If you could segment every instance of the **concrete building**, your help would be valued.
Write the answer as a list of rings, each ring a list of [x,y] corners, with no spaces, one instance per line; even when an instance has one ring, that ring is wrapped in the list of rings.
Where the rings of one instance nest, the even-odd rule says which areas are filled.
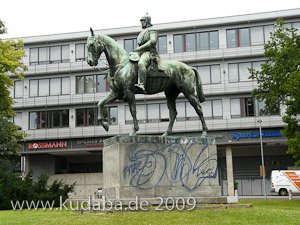
[[[219,174],[223,195],[228,195],[227,182],[226,156],[229,164],[232,159],[234,180],[238,185],[239,195],[262,195],[262,179],[260,175],[261,158],[260,153],[259,125],[258,120],[262,120],[263,137],[268,193],[270,189],[270,174],[272,169],[287,169],[295,164],[292,156],[286,154],[286,141],[280,132],[284,125],[280,117],[284,112],[284,106],[280,106],[277,112],[267,112],[264,108],[264,103],[256,101],[250,93],[257,86],[256,81],[248,79],[249,73],[247,68],[259,69],[264,60],[264,45],[269,39],[277,18],[282,17],[288,27],[300,28],[300,9],[280,11],[161,24],[155,24],[159,31],[158,51],[163,59],[179,60],[198,68],[202,78],[204,92],[207,100],[202,104],[210,135],[218,135],[217,144],[219,163]],[[15,101],[14,108],[16,112],[15,122],[30,135],[20,150],[26,161],[26,170],[32,169],[36,177],[43,171],[51,175],[51,179],[59,178],[68,183],[77,182],[74,198],[85,197],[96,192],[102,185],[102,156],[103,140],[114,135],[127,134],[132,130],[132,119],[126,103],[120,100],[107,106],[107,115],[111,124],[108,132],[98,125],[96,117],[97,112],[96,108],[98,100],[107,95],[110,90],[106,82],[107,67],[104,54],[96,69],[86,64],[86,40],[90,31],[84,32],[58,34],[23,38],[27,57],[22,60],[29,68],[23,81],[15,81],[15,88],[11,92]],[[137,112],[140,128],[139,134],[161,135],[167,129],[169,117],[164,92],[149,96],[137,95]],[[177,101],[178,117],[174,125],[174,135],[199,136],[202,130],[201,123],[192,107],[181,93]],[[137,36],[142,28],[138,26],[94,31],[111,36],[129,52],[135,49]]]

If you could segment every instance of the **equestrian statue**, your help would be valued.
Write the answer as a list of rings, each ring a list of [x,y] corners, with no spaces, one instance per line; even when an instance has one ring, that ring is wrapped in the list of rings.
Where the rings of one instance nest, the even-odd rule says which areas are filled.
[[[108,84],[111,90],[109,94],[98,102],[98,120],[107,132],[110,126],[104,118],[103,110],[105,105],[117,100],[123,100],[127,102],[132,116],[134,125],[133,130],[129,135],[134,136],[139,129],[136,114],[136,109],[135,94],[144,94],[149,95],[158,93],[164,91],[167,99],[167,104],[169,111],[169,125],[163,136],[166,136],[172,133],[173,125],[177,115],[176,106],[176,99],[180,93],[183,93],[195,110],[201,120],[203,131],[201,136],[207,136],[207,128],[200,103],[205,101],[200,75],[196,68],[187,65],[179,61],[169,60],[161,60],[156,49],[156,44],[158,37],[158,31],[151,23],[151,17],[147,14],[140,19],[143,30],[139,35],[137,39],[138,46],[135,51],[128,54],[117,42],[108,36],[101,34],[95,34],[91,27],[90,34],[87,40],[87,63],[91,66],[97,66],[100,55],[104,52],[109,65]]]

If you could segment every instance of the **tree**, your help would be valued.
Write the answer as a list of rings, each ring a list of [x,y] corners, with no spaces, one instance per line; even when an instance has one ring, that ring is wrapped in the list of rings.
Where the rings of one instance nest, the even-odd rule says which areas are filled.
[[[258,83],[258,88],[254,89],[253,94],[260,101],[265,101],[268,110],[272,111],[279,107],[280,104],[287,106],[283,120],[287,125],[283,130],[283,135],[287,137],[288,141],[287,140],[288,149],[287,153],[291,153],[296,160],[296,166],[300,165],[300,123],[299,119],[300,111],[300,33],[297,29],[284,27],[284,23],[282,19],[278,19],[273,33],[271,33],[271,40],[264,46],[266,60],[265,64],[262,64],[260,72],[249,68],[251,74],[250,78],[256,79]]]
[[[14,85],[14,81],[12,78],[12,76],[18,79],[23,79],[24,75],[23,71],[27,71],[27,67],[20,62],[21,59],[24,55],[24,51],[21,47],[24,45],[22,40],[14,41],[16,40],[9,40],[3,41],[0,38],[0,157],[13,154],[17,155],[18,150],[21,146],[17,142],[23,141],[25,136],[26,136],[25,132],[19,131],[17,126],[12,122],[12,120],[15,114],[14,110],[12,108],[13,100],[10,96],[10,90]],[[6,29],[3,22],[0,19],[0,34],[6,33]]]

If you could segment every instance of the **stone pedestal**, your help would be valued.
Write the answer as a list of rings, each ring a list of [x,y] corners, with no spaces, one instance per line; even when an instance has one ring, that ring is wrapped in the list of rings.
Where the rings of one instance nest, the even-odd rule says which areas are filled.
[[[205,198],[204,203],[227,203],[221,196],[221,189],[219,184],[217,162],[217,151],[214,137],[208,137],[204,138],[196,137],[171,137],[149,136],[116,136],[104,141],[103,158],[103,193],[106,199],[115,200],[122,200],[135,199],[137,195],[141,199],[151,199],[173,197],[173,198],[180,197],[186,198],[188,197]]]

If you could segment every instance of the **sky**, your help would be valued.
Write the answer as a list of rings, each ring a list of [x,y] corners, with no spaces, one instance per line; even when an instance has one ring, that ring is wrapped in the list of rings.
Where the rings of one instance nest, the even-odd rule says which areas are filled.
[[[85,1],[67,0],[53,0],[49,1],[39,0],[3,0],[0,6],[0,19],[5,22],[8,33],[0,36],[1,39],[12,38],[19,38],[33,36],[64,33],[75,32],[88,31],[91,26],[95,30],[135,26],[140,26],[140,18],[148,12],[152,19],[152,24],[156,24],[181,21],[202,19],[219,17],[240,15],[289,9],[300,8],[300,0],[294,0],[217,0],[154,0],[148,1],[144,0],[89,0]]]

